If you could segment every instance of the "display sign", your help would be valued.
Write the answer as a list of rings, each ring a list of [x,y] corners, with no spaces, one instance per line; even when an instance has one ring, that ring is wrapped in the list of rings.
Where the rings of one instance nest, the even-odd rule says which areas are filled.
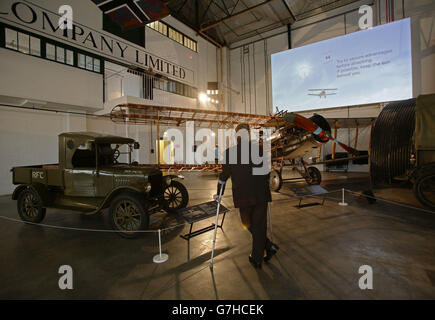
[[[281,110],[296,111],[375,103],[407,99],[412,97],[412,70],[410,18],[402,20],[297,48],[277,53],[271,56],[273,105]]]
[[[202,203],[197,205],[182,209],[178,210],[178,214],[184,218],[188,223],[196,222],[216,215],[217,211],[217,201],[208,201],[210,202]],[[224,205],[220,204],[219,210],[219,214],[225,213],[229,211]]]

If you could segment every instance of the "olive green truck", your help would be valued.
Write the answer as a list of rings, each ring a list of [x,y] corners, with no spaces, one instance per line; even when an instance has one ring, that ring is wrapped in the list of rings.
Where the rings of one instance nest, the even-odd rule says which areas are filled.
[[[104,209],[109,208],[108,218],[113,229],[119,231],[119,234],[127,238],[137,236],[140,230],[146,230],[149,226],[149,215],[162,209],[172,213],[187,206],[188,200],[188,192],[184,185],[176,180],[184,177],[177,175],[165,175],[156,167],[140,167],[137,162],[131,161],[133,151],[139,148],[139,144],[130,138],[107,135],[90,132],[72,132],[59,134],[59,163],[55,164],[15,167],[11,169],[13,184],[18,185],[12,195],[13,200],[17,200],[18,213],[22,220],[28,222],[39,223],[45,218],[46,208],[56,208],[72,210],[88,214],[95,214],[100,212]]]

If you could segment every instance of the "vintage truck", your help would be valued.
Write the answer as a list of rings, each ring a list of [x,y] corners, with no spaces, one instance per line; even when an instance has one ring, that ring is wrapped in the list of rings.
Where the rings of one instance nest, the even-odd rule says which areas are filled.
[[[172,212],[187,206],[189,195],[184,185],[175,179],[184,177],[177,175],[165,175],[156,167],[140,167],[137,162],[131,162],[133,150],[139,149],[139,144],[134,139],[90,132],[71,132],[59,134],[59,163],[55,164],[15,167],[11,169],[13,184],[18,185],[12,195],[12,199],[17,201],[18,213],[22,220],[35,223],[39,223],[45,218],[46,208],[57,208],[73,210],[89,214],[95,214],[100,212],[104,209],[109,208],[108,218],[113,229],[118,230],[120,235],[129,238],[137,236],[140,230],[148,229],[149,223],[149,215],[162,209]],[[120,163],[122,157],[125,163]]]

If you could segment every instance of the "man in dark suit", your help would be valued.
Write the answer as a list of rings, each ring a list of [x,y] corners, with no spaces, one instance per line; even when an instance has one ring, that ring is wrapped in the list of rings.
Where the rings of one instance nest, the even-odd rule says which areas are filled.
[[[225,158],[222,167],[222,172],[219,176],[220,183],[224,183],[231,176],[234,206],[239,209],[242,223],[250,232],[252,236],[252,252],[248,259],[255,268],[260,268],[263,260],[267,262],[278,251],[278,246],[270,241],[267,237],[267,212],[268,202],[271,202],[271,194],[269,184],[270,173],[264,174],[254,174],[254,168],[262,167],[262,163],[258,164],[253,163],[251,155],[251,151],[253,147],[257,147],[260,152],[260,157],[262,157],[263,150],[261,146],[255,146],[256,142],[250,140],[250,129],[248,124],[239,124],[236,129],[237,141],[237,145],[229,148],[225,151]],[[218,182],[218,187],[217,194],[220,193],[221,184]],[[266,249],[266,257],[263,256]],[[221,191],[223,196],[224,190]],[[213,197],[217,199],[217,195]]]

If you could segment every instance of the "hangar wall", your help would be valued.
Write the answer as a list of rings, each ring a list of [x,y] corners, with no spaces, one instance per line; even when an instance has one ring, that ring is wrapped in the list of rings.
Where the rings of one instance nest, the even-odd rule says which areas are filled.
[[[231,45],[229,51],[228,73],[230,90],[228,100],[228,107],[230,111],[266,114],[270,114],[275,111],[272,104],[271,64],[270,59],[271,54],[288,49],[290,41],[293,48],[351,33],[359,30],[358,23],[359,15],[358,10],[361,5],[369,5],[373,7],[375,25],[386,23],[386,0],[375,1],[369,0],[356,2],[323,14],[295,22],[291,27],[290,37],[286,26]],[[413,66],[413,88],[414,96],[435,92],[435,30],[435,3],[430,0],[415,1],[407,0],[394,2],[395,21],[404,17],[411,17],[412,30]],[[317,112],[326,117],[344,118],[353,117],[376,117],[382,109],[383,105],[379,104],[356,106],[324,110],[317,110],[300,113],[308,117]],[[369,128],[359,128],[358,149],[368,150],[370,132]],[[345,143],[353,145],[355,134],[355,129],[338,129],[338,138]],[[368,171],[368,165],[350,165],[349,171]],[[322,150],[322,157],[332,152],[332,143],[327,143]],[[337,145],[336,152],[344,152]],[[307,157],[313,157],[318,155],[314,152]]]

